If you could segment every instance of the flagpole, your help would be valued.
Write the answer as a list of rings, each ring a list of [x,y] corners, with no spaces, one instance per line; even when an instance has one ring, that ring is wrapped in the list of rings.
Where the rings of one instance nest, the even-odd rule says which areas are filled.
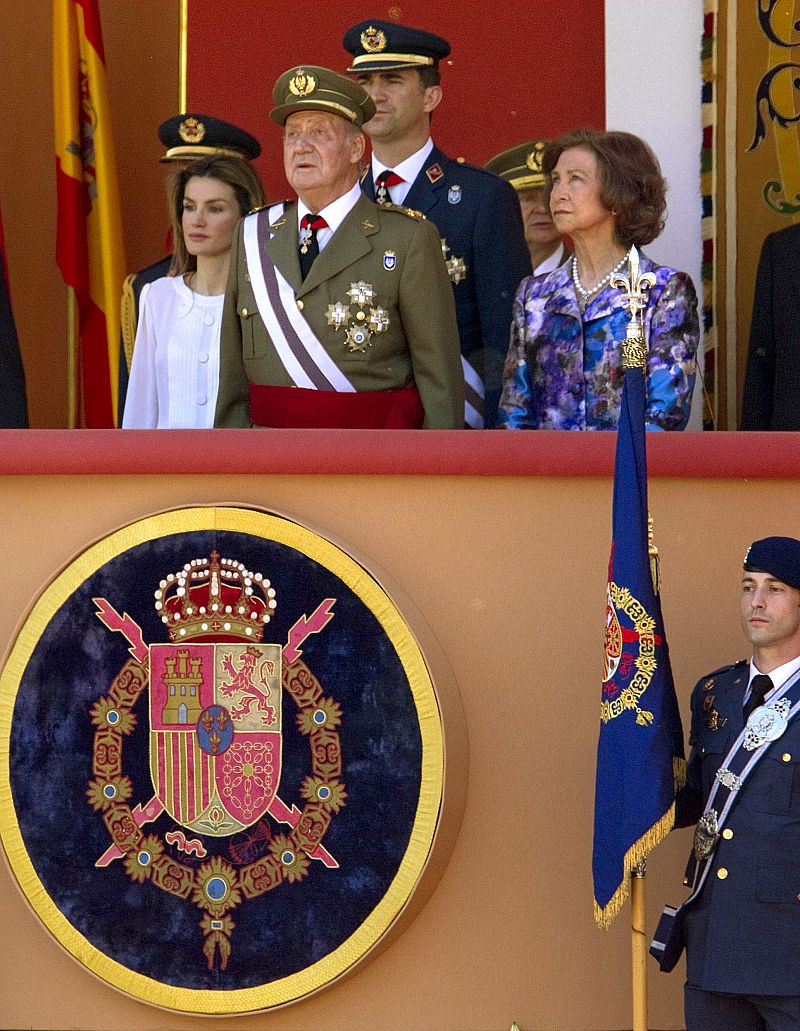
[[[632,1031],[647,1031],[647,967],[648,945],[646,931],[646,908],[645,904],[646,894],[646,861],[642,860],[631,873],[630,895],[631,901],[631,942],[632,964]]]
[[[74,287],[67,287],[67,424],[68,428],[78,428],[78,415],[79,351],[78,308],[76,294]]]
[[[188,76],[187,72],[188,60],[188,0],[180,0],[179,57],[179,113],[187,113],[187,84]]]

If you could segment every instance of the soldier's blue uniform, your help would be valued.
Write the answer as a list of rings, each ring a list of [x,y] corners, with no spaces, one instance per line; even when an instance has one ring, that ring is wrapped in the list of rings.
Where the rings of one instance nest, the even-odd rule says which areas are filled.
[[[685,908],[683,927],[687,967],[686,1002],[687,1027],[709,1031],[758,1028],[785,1031],[800,1029],[800,718],[791,718],[783,734],[769,745],[738,792],[709,861],[711,865],[698,897]],[[745,724],[743,707],[750,677],[748,660],[715,670],[698,681],[691,698],[690,754],[686,786],[678,797],[676,825],[683,826],[696,822],[703,811],[717,773]],[[767,573],[792,587],[800,583],[800,543],[787,538],[768,538],[753,545],[750,553],[758,557],[744,569]],[[692,855],[687,870],[687,883],[693,880],[695,861]],[[794,568],[782,565],[790,555]],[[774,551],[778,556],[777,564],[769,559]]]
[[[531,273],[530,256],[525,241],[519,202],[511,185],[485,169],[451,159],[435,146],[404,200],[404,205],[421,212],[435,224],[449,251],[448,258],[463,259],[466,271],[463,280],[452,283],[462,354],[483,378],[486,391],[484,419],[486,428],[494,427],[502,384],[503,366],[508,349],[513,299],[520,281]],[[371,167],[361,185],[370,199],[376,199]]]
[[[488,428],[495,426],[502,383],[503,367],[509,344],[513,300],[520,281],[532,272],[519,202],[512,185],[487,170],[452,159],[435,146],[401,203],[422,213],[436,225],[446,251],[454,294],[462,357],[484,384],[483,425]],[[373,18],[350,27],[344,34],[343,46],[353,57],[347,73],[357,75],[414,69],[420,73],[424,87],[438,81],[438,63],[450,53],[450,43],[428,31]],[[467,425],[479,425],[478,399],[472,391],[473,373],[466,369]],[[361,185],[371,201],[377,199],[371,166]],[[377,141],[372,141],[376,156],[381,156]]]

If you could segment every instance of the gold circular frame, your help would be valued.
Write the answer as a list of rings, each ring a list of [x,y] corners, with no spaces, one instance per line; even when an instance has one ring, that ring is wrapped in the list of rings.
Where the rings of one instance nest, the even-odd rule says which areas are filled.
[[[441,713],[433,682],[417,641],[396,606],[369,572],[333,543],[289,519],[254,510],[229,507],[191,507],[147,517],[110,534],[78,555],[41,593],[17,635],[0,676],[0,837],[14,876],[32,909],[63,948],[86,968],[113,987],[146,1003],[184,1013],[212,1015],[243,1015],[290,1004],[326,987],[351,970],[385,937],[413,895],[428,860],[440,818],[444,784],[444,740]],[[58,609],[89,576],[131,547],[172,534],[208,530],[239,532],[278,542],[303,553],[337,576],[369,609],[392,644],[407,677],[417,714],[422,747],[421,780],[417,809],[408,845],[388,890],[362,924],[331,953],[299,972],[258,987],[226,991],[177,988],[133,971],[102,953],[67,920],[46,892],[30,860],[19,829],[10,784],[10,738],[14,705],[24,671],[40,638]]]

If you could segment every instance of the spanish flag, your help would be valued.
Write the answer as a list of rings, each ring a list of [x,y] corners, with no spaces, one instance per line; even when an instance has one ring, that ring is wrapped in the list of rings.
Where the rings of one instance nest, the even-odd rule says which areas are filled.
[[[120,326],[119,306],[125,266],[121,216],[98,0],[53,0],[53,65],[57,194],[57,228],[56,259],[67,286],[74,288],[78,309],[79,351],[77,365],[77,383],[70,384],[70,390],[79,393],[82,425],[89,428],[114,427],[116,419]]]

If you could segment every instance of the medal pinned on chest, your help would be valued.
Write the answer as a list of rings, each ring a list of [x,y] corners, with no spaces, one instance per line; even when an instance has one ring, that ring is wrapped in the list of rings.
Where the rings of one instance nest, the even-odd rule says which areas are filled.
[[[352,283],[347,295],[350,299],[350,304],[338,301],[328,307],[326,313],[327,324],[336,330],[344,329],[348,350],[352,353],[365,353],[372,342],[373,335],[386,332],[391,324],[387,311],[375,303],[377,299],[373,286],[363,281]]]

